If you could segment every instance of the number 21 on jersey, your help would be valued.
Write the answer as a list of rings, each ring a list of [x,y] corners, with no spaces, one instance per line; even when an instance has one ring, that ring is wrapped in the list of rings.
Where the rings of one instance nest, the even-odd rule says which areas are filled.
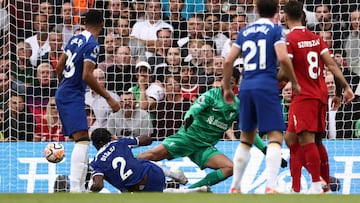
[[[244,57],[244,70],[247,71],[251,71],[256,70],[257,64],[255,63],[250,63],[250,62],[258,53],[259,61],[259,69],[262,70],[266,69],[266,40],[264,39],[260,39],[262,40],[258,40],[257,44],[253,41],[249,40],[245,41],[242,47],[242,52],[246,51],[248,48],[249,50],[248,54]]]

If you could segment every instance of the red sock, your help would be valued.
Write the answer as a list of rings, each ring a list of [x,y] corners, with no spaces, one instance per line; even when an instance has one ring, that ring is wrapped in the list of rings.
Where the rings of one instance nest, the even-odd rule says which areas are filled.
[[[303,151],[299,143],[297,142],[296,142],[289,147],[290,151],[290,170],[292,178],[292,188],[294,192],[300,192],[301,186],[301,173],[303,162]]]
[[[305,161],[306,168],[309,172],[310,173],[312,178],[312,182],[316,182],[320,181],[320,158],[319,151],[316,144],[314,143],[310,143],[303,146],[304,153],[305,155]]]
[[[329,169],[328,158],[328,154],[326,149],[324,145],[322,144],[318,146],[318,149],[320,157],[321,162],[320,169],[320,173],[321,177],[325,180],[329,189],[330,180]]]

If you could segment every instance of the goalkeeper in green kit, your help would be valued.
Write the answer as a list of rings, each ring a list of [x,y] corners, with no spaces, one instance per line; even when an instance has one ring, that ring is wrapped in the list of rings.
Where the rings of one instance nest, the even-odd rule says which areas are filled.
[[[236,96],[232,105],[227,104],[223,99],[222,88],[213,88],[200,96],[190,108],[186,114],[184,120],[184,125],[174,134],[166,138],[162,143],[155,147],[138,155],[137,158],[142,158],[154,161],[159,161],[165,159],[172,159],[182,157],[187,157],[202,169],[210,168],[215,170],[208,174],[201,180],[193,184],[188,188],[194,188],[202,186],[208,186],[215,185],[233,175],[233,162],[214,146],[223,138],[223,134],[231,127],[234,121],[238,118],[239,104],[239,100]],[[232,89],[239,83],[240,73],[238,69],[234,68],[231,80]],[[266,151],[266,147],[260,137],[257,137],[255,144],[262,152]]]

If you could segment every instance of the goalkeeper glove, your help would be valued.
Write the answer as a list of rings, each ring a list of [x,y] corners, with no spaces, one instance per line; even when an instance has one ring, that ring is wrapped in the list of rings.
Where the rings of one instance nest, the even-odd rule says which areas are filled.
[[[283,157],[281,160],[281,168],[286,168],[288,164],[287,159],[286,161]],[[262,151],[264,154],[265,155],[266,155],[267,145]]]
[[[185,119],[184,124],[185,130],[186,132],[188,128],[189,128],[193,121],[194,120],[192,115],[189,116],[189,117]]]

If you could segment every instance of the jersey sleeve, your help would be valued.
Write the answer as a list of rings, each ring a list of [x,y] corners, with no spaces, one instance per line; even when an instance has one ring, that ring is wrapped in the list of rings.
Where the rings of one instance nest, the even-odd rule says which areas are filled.
[[[288,56],[292,59],[294,56],[294,49],[293,44],[289,35],[288,36],[286,43],[288,54]]]
[[[99,49],[100,49],[98,44],[92,43],[91,43],[85,48],[84,53],[84,61],[90,61],[94,63],[94,65],[97,61],[97,58],[99,54]]]
[[[328,47],[324,40],[320,37],[319,36],[320,42],[320,55],[322,55],[324,53],[329,51]]]
[[[92,176],[99,175],[104,175],[102,168],[104,167],[99,166],[99,163],[97,161],[97,157],[95,157],[93,161],[90,163],[90,167],[92,171]]]
[[[119,139],[117,143],[117,145],[123,146],[120,144],[123,143],[128,146],[134,148],[132,147],[137,147],[138,145],[138,139],[133,137],[126,137]]]
[[[283,31],[282,27],[275,25],[274,33],[275,35],[274,45],[275,45],[279,43],[285,43],[286,39],[285,33]]]
[[[185,120],[190,117],[191,114],[194,118],[200,112],[212,105],[214,100],[211,93],[211,90],[206,92],[198,98],[195,102],[186,113],[184,118]]]

